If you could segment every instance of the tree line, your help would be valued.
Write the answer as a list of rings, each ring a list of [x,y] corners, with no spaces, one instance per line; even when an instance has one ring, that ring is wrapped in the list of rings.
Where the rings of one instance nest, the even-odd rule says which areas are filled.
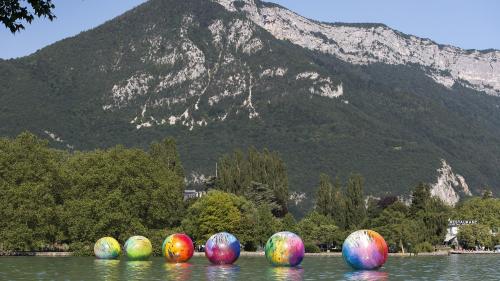
[[[173,232],[184,232],[191,236],[197,245],[202,245],[214,232],[229,231],[236,235],[246,250],[260,250],[273,233],[284,230],[295,232],[302,237],[309,252],[340,249],[342,242],[351,231],[363,228],[372,228],[383,235],[393,251],[428,251],[443,241],[449,218],[472,219],[479,220],[479,227],[465,227],[458,238],[467,248],[478,245],[489,246],[498,243],[498,237],[490,233],[500,225],[500,200],[487,196],[464,201],[453,209],[431,196],[429,186],[421,183],[413,191],[411,204],[405,204],[394,195],[378,199],[365,196],[363,176],[353,173],[344,184],[338,177],[333,182],[327,174],[320,175],[315,200],[315,208],[299,221],[288,211],[288,177],[285,163],[276,152],[251,148],[246,151],[237,150],[222,156],[218,162],[217,176],[206,182],[208,194],[200,198],[183,200],[185,185],[184,172],[174,140],[169,138],[151,144],[147,150],[117,146],[111,148],[84,152],[72,152],[50,148],[48,142],[26,132],[13,139],[0,138],[0,246],[0,252],[19,251],[73,251],[80,254],[91,254],[94,241],[104,236],[113,236],[123,243],[130,235],[145,235],[153,241],[157,255],[163,239]]]

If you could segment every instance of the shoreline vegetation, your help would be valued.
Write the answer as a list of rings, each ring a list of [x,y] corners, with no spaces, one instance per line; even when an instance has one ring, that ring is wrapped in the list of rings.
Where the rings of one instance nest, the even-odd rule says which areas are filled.
[[[343,242],[351,232],[361,229],[371,229],[381,234],[387,242],[390,252],[419,253],[440,251],[447,232],[449,219],[474,220],[478,224],[461,226],[456,238],[462,249],[491,248],[500,244],[500,235],[495,235],[500,225],[500,200],[487,191],[482,197],[469,197],[451,208],[431,195],[429,185],[422,183],[412,189],[412,202],[403,201],[395,195],[387,194],[380,198],[365,195],[364,191],[366,183],[360,174],[352,174],[343,182],[338,175],[331,177],[318,171],[318,185],[309,188],[315,206],[299,219],[289,212],[290,197],[286,164],[277,152],[250,147],[246,151],[238,150],[221,155],[217,163],[217,174],[203,179],[198,190],[205,191],[200,198],[183,198],[186,187],[185,175],[175,141],[169,138],[151,144],[148,149],[130,148],[118,146],[90,151],[75,151],[49,148],[48,142],[30,133],[23,133],[13,139],[0,138],[0,247],[0,253],[31,253],[35,256],[45,252],[70,252],[78,256],[92,256],[94,244],[101,237],[110,236],[122,243],[135,234],[150,238],[153,245],[161,245],[166,237],[174,233],[184,233],[190,236],[197,246],[203,245],[212,234],[224,231],[235,234],[246,252],[262,249],[269,238],[276,232],[290,231],[299,235],[304,242],[306,253],[318,253],[341,249]],[[155,246],[153,255],[161,256],[161,249]]]

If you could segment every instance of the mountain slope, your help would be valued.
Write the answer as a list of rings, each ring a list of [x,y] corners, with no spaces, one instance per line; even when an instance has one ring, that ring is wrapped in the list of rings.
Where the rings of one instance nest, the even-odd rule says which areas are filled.
[[[53,145],[78,149],[91,149],[119,144],[145,147],[152,141],[168,136],[177,137],[185,169],[204,174],[213,174],[217,158],[235,148],[244,148],[251,145],[278,150],[288,165],[292,190],[306,193],[310,203],[320,171],[346,178],[352,172],[361,172],[366,178],[368,192],[378,195],[388,192],[405,193],[419,181],[433,182],[443,159],[466,179],[473,192],[477,192],[486,185],[500,188],[500,176],[496,168],[500,165],[500,98],[477,91],[461,82],[447,88],[429,76],[429,70],[417,64],[371,62],[367,64],[349,62],[342,56],[302,47],[294,41],[281,40],[260,25],[248,11],[232,11],[218,3],[207,0],[152,0],[97,28],[53,44],[28,57],[0,62],[0,135],[13,136],[24,130],[30,130],[52,140]],[[258,2],[256,8],[276,7]],[[237,6],[245,9],[249,7],[239,0]]]

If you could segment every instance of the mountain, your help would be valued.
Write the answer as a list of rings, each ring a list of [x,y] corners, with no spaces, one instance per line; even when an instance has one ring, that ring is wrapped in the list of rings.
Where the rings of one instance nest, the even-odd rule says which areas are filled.
[[[498,51],[466,51],[404,34],[378,24],[330,24],[311,21],[276,5],[257,1],[199,0],[152,0],[96,28],[56,43],[23,58],[0,61],[0,136],[13,136],[27,129],[49,139],[54,146],[78,150],[101,148],[118,144],[145,147],[152,141],[171,135],[177,139],[184,167],[196,178],[213,174],[218,157],[236,148],[251,146],[279,151],[288,166],[290,187],[298,210],[310,206],[321,171],[345,179],[351,172],[360,172],[366,179],[367,192],[380,196],[390,192],[398,194],[406,193],[419,182],[435,182],[444,159],[449,166],[466,178],[472,193],[478,193],[487,185],[500,192],[500,175],[497,168],[500,164],[500,112]]]

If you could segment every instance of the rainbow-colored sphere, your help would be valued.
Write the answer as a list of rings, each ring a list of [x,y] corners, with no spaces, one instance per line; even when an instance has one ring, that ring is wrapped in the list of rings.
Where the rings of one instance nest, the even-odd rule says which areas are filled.
[[[168,262],[175,263],[182,263],[186,262],[193,256],[194,250],[194,246],[192,241],[190,237],[185,234],[172,234],[165,239],[162,246],[162,253]]]
[[[348,264],[355,269],[370,270],[379,268],[387,261],[388,253],[388,249],[385,239],[378,233],[371,230],[359,230],[349,235],[343,243],[342,252],[343,257],[347,264]]]
[[[278,232],[270,237],[265,246],[265,255],[267,259],[272,265],[277,266],[296,266],[300,264],[304,258],[305,252],[304,246],[303,242],[299,236],[291,232]]]
[[[96,242],[94,246],[94,253],[97,258],[102,259],[115,259],[119,257],[121,253],[121,248],[119,242],[115,239],[111,237],[103,237]]]
[[[216,264],[231,264],[235,262],[239,257],[240,253],[240,243],[238,239],[233,235],[229,233],[225,232],[221,232],[214,235],[210,237],[206,243],[205,248],[205,255],[211,263]]]
[[[124,249],[127,255],[130,260],[146,260],[151,256],[152,252],[152,245],[149,239],[145,237],[141,236],[132,236],[125,242]]]

